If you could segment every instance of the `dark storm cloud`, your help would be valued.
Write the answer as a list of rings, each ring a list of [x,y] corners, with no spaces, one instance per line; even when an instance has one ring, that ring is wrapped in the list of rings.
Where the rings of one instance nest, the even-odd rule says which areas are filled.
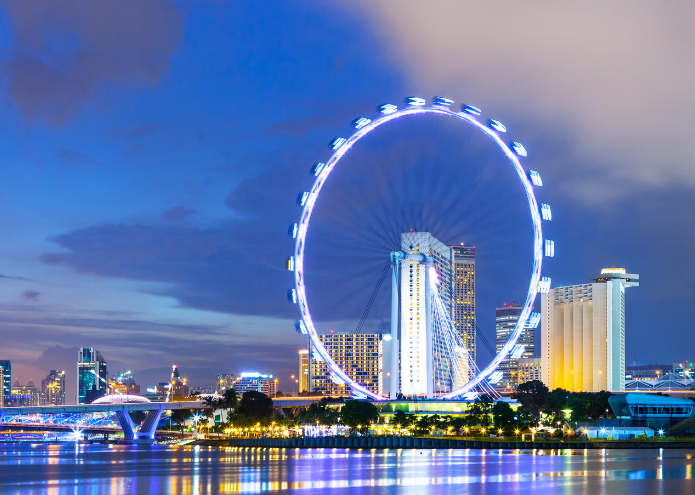
[[[25,291],[24,291],[22,296],[24,301],[38,301],[39,295],[40,297],[40,292],[36,290],[30,289]]]
[[[15,53],[5,66],[10,76],[9,90],[26,120],[33,120],[44,117],[55,127],[79,111],[87,100],[94,97],[104,84],[146,85],[156,83],[169,68],[169,58],[182,41],[184,14],[166,0],[142,0],[135,2],[94,2],[87,0],[30,2],[11,0],[5,4],[12,21],[16,37]]]

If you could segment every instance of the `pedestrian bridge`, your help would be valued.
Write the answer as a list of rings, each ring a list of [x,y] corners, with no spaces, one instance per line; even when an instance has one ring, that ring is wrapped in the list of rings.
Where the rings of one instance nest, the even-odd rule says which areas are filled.
[[[99,403],[72,405],[12,407],[0,408],[0,424],[5,416],[16,416],[38,414],[55,414],[66,413],[70,414],[81,413],[85,414],[92,413],[115,413],[124,434],[124,443],[152,443],[155,438],[155,431],[164,410],[180,410],[203,409],[210,408],[202,401],[160,402],[145,402],[138,400],[143,398],[133,397],[131,402],[124,402],[121,396],[107,396],[107,401]],[[129,414],[133,411],[142,411],[147,413],[145,419],[139,428],[135,426]]]

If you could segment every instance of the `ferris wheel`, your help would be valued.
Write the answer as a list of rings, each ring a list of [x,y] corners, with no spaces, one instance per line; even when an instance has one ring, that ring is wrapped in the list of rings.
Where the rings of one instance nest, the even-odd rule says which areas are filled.
[[[460,111],[452,110],[453,100],[442,97],[434,97],[431,106],[420,97],[407,97],[403,108],[391,104],[380,105],[376,110],[380,113],[374,118],[360,117],[351,122],[355,132],[347,138],[337,137],[329,144],[334,153],[326,162],[316,163],[310,171],[316,178],[310,190],[299,194],[297,202],[302,208],[300,221],[289,226],[289,234],[295,241],[294,254],[287,258],[286,268],[294,273],[295,287],[288,291],[288,300],[299,307],[300,319],[295,322],[296,332],[309,336],[317,359],[324,361],[330,372],[331,379],[336,383],[349,386],[354,396],[380,401],[389,399],[374,392],[350,377],[332,358],[320,339],[312,318],[306,293],[305,278],[305,248],[311,217],[322,188],[336,166],[358,141],[380,126],[404,117],[423,115],[433,115],[456,119],[477,129],[490,138],[508,159],[521,182],[527,198],[533,226],[533,263],[527,296],[515,327],[502,349],[484,369],[478,370],[474,362],[465,383],[440,396],[440,398],[452,398],[464,396],[472,391],[490,389],[491,378],[502,377],[497,368],[506,357],[518,358],[520,353],[517,342],[525,327],[536,328],[540,320],[540,315],[531,311],[537,293],[549,293],[551,278],[541,276],[541,267],[544,256],[554,257],[554,242],[542,237],[542,220],[552,220],[551,208],[546,204],[539,204],[536,199],[534,189],[543,186],[539,173],[533,170],[525,170],[520,161],[528,155],[523,145],[514,141],[505,141],[502,137],[508,130],[499,120],[481,118],[481,110],[470,104],[461,105]],[[449,342],[451,349],[460,349],[461,345],[456,339],[455,327],[442,309],[440,315],[445,319],[444,326],[450,330],[443,340]],[[433,306],[438,307],[435,299]]]

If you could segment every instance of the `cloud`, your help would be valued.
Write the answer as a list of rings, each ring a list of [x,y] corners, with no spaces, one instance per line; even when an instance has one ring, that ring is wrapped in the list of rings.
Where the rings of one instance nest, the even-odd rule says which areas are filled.
[[[91,166],[95,166],[99,165],[99,162],[77,151],[66,149],[61,149],[58,153],[58,157],[62,163],[68,166],[82,165]]]
[[[39,291],[31,289],[30,289],[23,292],[23,300],[26,301],[38,301],[38,300],[40,293]]]
[[[164,212],[163,216],[163,220],[167,222],[180,222],[198,214],[198,210],[182,207],[174,207]]]
[[[269,318],[231,318],[228,322],[217,324],[206,324],[150,319],[140,314],[125,312],[83,310],[60,306],[38,304],[35,312],[22,305],[0,304],[0,322],[3,332],[13,336],[13,375],[23,383],[32,377],[37,384],[51,369],[66,370],[66,398],[73,399],[75,391],[77,350],[79,346],[96,347],[105,358],[110,375],[129,369],[134,371],[136,380],[143,388],[168,380],[171,364],[177,363],[182,373],[196,384],[213,384],[217,372],[235,373],[258,368],[258,363],[263,363],[263,370],[282,376],[288,375],[293,369],[286,358],[297,350],[295,333],[284,331],[291,326],[286,321]],[[258,335],[263,335],[268,341],[259,346]],[[73,347],[65,346],[66,341],[77,345]],[[181,352],[195,347],[196,352]]]
[[[676,183],[695,187],[695,148],[691,145],[695,129],[695,91],[695,66],[691,63],[695,34],[689,23],[695,15],[695,3],[683,0],[670,3],[668,9],[647,1],[561,3],[541,0],[520,3],[439,1],[429,6],[424,16],[421,2],[411,0],[343,2],[345,10],[361,13],[379,39],[384,61],[398,66],[408,75],[411,92],[424,96],[440,93],[483,108],[484,116],[504,120],[511,136],[527,145],[530,159],[562,189],[585,201],[606,201],[627,194],[638,184],[656,188]],[[580,180],[568,180],[567,174],[579,176]]]
[[[135,2],[98,3],[87,0],[64,1],[52,0],[38,3],[10,0],[6,5],[15,30],[14,56],[4,65],[10,76],[9,91],[25,119],[31,121],[44,118],[53,126],[57,126],[79,111],[87,100],[94,98],[104,85],[116,84],[130,86],[155,84],[169,68],[169,58],[182,41],[184,14],[167,0],[143,0]]]
[[[14,280],[19,281],[32,281],[32,279],[27,278],[23,277],[13,276],[8,276],[0,274],[0,279]]]

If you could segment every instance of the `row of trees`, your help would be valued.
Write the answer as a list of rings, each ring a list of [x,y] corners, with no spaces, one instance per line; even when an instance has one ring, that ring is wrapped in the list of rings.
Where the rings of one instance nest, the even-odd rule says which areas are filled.
[[[536,380],[519,385],[517,393],[511,397],[518,399],[521,404],[516,411],[507,403],[502,401],[495,402],[489,395],[480,395],[463,416],[421,415],[417,417],[398,410],[391,422],[401,428],[408,428],[415,434],[427,434],[435,430],[455,432],[467,429],[474,431],[478,429],[526,430],[538,426],[540,421],[547,426],[553,426],[569,417],[569,421],[597,420],[610,414],[608,402],[609,392],[588,393],[584,392],[570,392],[559,388],[551,392],[542,382]],[[364,401],[346,401],[340,409],[329,406],[334,403],[342,403],[344,399],[326,397],[299,412],[297,418],[291,419],[273,415],[273,399],[262,393],[253,391],[244,393],[240,398],[234,389],[228,389],[221,398],[207,398],[206,402],[211,408],[205,413],[209,418],[215,409],[229,410],[228,421],[236,427],[249,427],[257,425],[280,424],[287,426],[298,426],[304,424],[343,424],[363,433],[374,423],[379,423],[378,410],[374,404]],[[191,417],[191,411],[173,411],[171,420],[181,425]]]

